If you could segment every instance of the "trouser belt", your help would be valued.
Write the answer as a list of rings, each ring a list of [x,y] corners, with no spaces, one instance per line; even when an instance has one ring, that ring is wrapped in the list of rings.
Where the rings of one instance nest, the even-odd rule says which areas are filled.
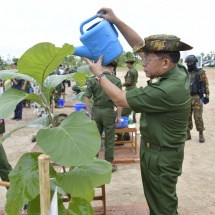
[[[164,151],[162,152],[166,151],[170,151],[174,152],[172,151],[176,152],[182,150],[184,147],[184,143],[180,145],[180,146],[176,148],[172,148],[164,146],[161,146],[147,142],[145,142],[145,146],[150,149],[152,149],[160,152]]]

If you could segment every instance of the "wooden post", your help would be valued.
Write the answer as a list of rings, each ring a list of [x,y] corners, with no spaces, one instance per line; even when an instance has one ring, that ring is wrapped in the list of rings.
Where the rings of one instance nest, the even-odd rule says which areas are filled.
[[[50,184],[49,169],[49,165],[50,157],[44,154],[41,154],[38,158],[39,170],[39,174],[40,192],[40,214],[43,215],[49,215],[50,207]]]

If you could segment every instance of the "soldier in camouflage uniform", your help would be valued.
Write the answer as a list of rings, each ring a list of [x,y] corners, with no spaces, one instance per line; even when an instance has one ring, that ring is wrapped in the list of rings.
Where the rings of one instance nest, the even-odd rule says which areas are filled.
[[[137,113],[141,113],[140,122],[140,132],[141,136],[140,149],[140,166],[144,191],[151,215],[177,215],[178,201],[176,190],[177,181],[182,172],[182,166],[184,155],[184,148],[187,135],[187,125],[190,109],[190,89],[189,91],[190,81],[189,74],[186,68],[178,63],[180,59],[180,51],[184,51],[192,49],[188,44],[184,43],[177,37],[173,35],[153,35],[143,39],[130,27],[124,22],[118,18],[110,8],[102,8],[97,12],[105,12],[98,15],[99,17],[109,21],[116,26],[133,49],[142,59],[142,66],[147,78],[150,78],[147,82],[147,86],[133,89],[125,92],[116,87],[105,77],[100,78],[100,85],[115,104],[119,106],[133,109]],[[96,77],[101,75],[102,55],[96,64],[89,59],[85,59],[89,65],[89,67]]]
[[[190,75],[190,85],[191,105],[191,109],[189,118],[187,136],[187,140],[191,139],[190,129],[191,131],[193,127],[192,115],[193,115],[197,131],[199,131],[199,140],[200,144],[205,142],[204,134],[203,136],[203,131],[205,130],[202,116],[203,110],[203,104],[205,104],[209,103],[209,87],[208,80],[206,74],[206,72],[202,69],[197,69],[196,63],[198,62],[197,58],[193,55],[190,55],[186,57],[185,62],[187,65],[188,71]]]

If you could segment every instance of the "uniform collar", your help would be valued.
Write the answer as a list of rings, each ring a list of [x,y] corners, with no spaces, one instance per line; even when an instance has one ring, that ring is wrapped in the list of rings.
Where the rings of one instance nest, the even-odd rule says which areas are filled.
[[[101,72],[104,74],[110,74],[111,76],[111,72],[105,71]]]
[[[148,81],[148,84],[151,85],[158,85],[160,84],[160,80],[161,81],[168,78],[170,76],[175,73],[177,69],[176,64],[174,67],[169,70],[165,73],[158,77],[153,78]]]
[[[169,70],[165,73],[160,76],[162,78],[167,78],[176,72],[178,69],[177,65],[176,64],[174,67]]]

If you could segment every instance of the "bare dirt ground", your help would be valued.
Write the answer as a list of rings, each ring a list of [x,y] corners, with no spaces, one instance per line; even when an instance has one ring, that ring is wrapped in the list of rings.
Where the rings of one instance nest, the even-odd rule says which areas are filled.
[[[215,214],[215,169],[214,165],[215,161],[215,135],[214,130],[215,126],[214,122],[215,114],[215,93],[215,69],[205,68],[209,80],[210,88],[210,103],[204,106],[204,111],[203,116],[206,130],[204,132],[206,140],[204,144],[198,143],[198,134],[195,128],[191,131],[192,139],[186,142],[184,163],[182,176],[178,178],[177,191],[179,199],[179,205],[180,215],[208,215]],[[118,164],[118,171],[112,174],[111,184],[106,185],[106,196],[107,206],[138,204],[146,204],[146,202],[142,187],[139,163],[134,163],[130,164]],[[22,129],[12,134],[10,138],[3,143],[6,152],[10,163],[14,167],[22,154],[31,151],[34,145],[31,141],[32,136],[38,132],[34,129]],[[37,118],[33,108],[23,108],[23,121],[11,121],[12,115],[6,119],[6,131],[8,132],[17,127]],[[4,187],[0,187],[0,211],[4,209],[6,198],[6,190]],[[146,80],[145,73],[139,70],[139,77],[138,86],[146,86]],[[63,112],[68,114],[74,111],[74,107],[66,107],[53,110],[56,112],[62,113]],[[123,81],[126,70],[116,72],[118,76]],[[66,92],[68,95],[73,94],[71,88],[67,88]],[[139,125],[139,114],[137,114],[138,121],[136,124],[137,128]]]

